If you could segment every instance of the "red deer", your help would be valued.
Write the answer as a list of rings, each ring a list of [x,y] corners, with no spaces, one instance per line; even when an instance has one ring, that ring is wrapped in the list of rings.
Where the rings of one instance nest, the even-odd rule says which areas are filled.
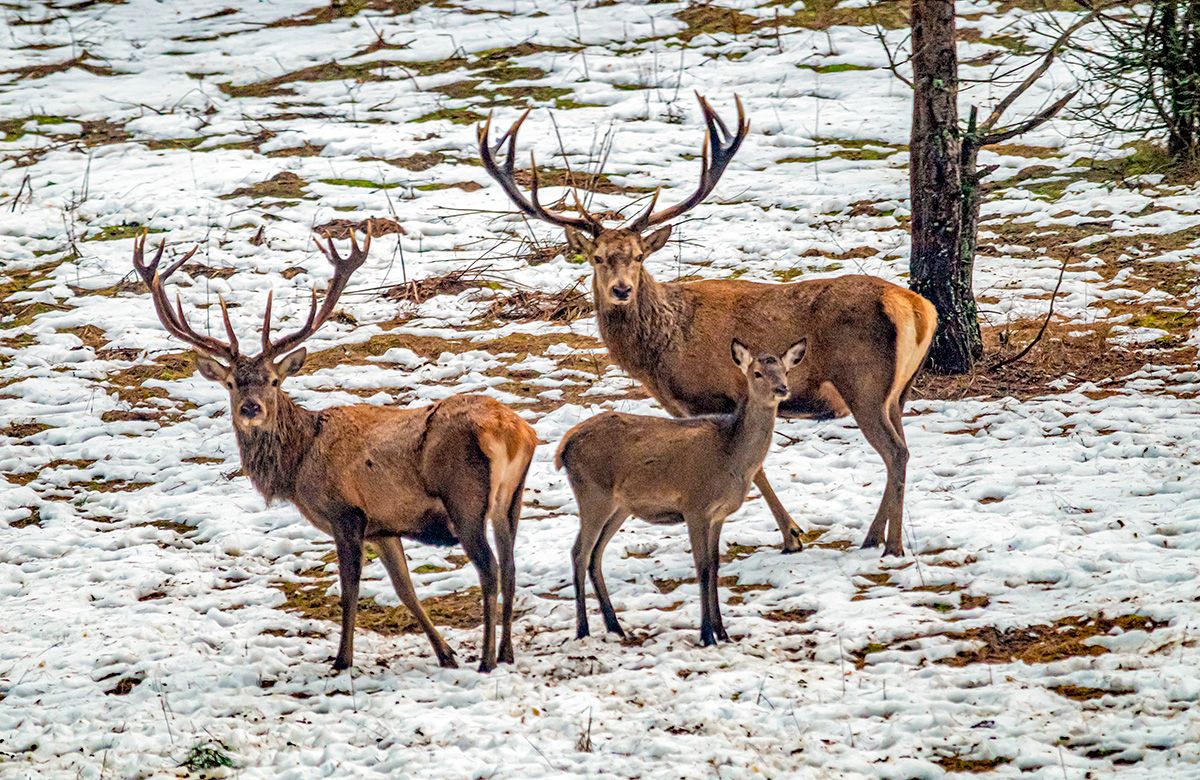
[[[425,407],[405,410],[362,404],[311,411],[296,404],[280,385],[300,369],[308,353],[300,345],[329,318],[352,273],[365,262],[372,237],[369,231],[362,248],[351,234],[351,253],[343,259],[332,242],[320,248],[335,270],[319,311],[315,289],[306,322],[295,332],[273,341],[270,334],[272,296],[268,294],[261,334],[262,352],[256,356],[243,355],[222,298],[221,307],[228,343],[196,332],[187,321],[179,297],[173,310],[162,285],[195,250],[160,273],[165,241],[149,263],[144,261],[145,235],[134,241],[133,265],[151,293],[157,315],[168,332],[193,347],[202,376],[222,384],[229,390],[234,429],[242,464],[252,484],[269,502],[277,498],[292,503],[309,522],[334,538],[341,590],[341,638],[333,670],[351,667],[364,542],[371,542],[378,550],[397,594],[424,630],[442,667],[456,667],[456,658],[421,606],[410,578],[402,538],[443,545],[459,543],[478,571],[483,597],[483,636],[479,671],[493,670],[497,657],[494,634],[498,578],[504,595],[499,660],[513,662],[511,629],[515,580],[513,550],[526,474],[537,441],[533,428],[500,402],[480,395],[456,395]],[[499,558],[499,568],[485,535],[490,520]]]
[[[589,635],[585,601],[584,570],[589,571],[608,631],[624,636],[610,601],[602,572],[602,556],[607,543],[631,514],[655,524],[687,523],[701,599],[701,644],[705,646],[728,640],[720,613],[717,591],[720,532],[725,519],[744,503],[752,481],[767,456],[779,404],[788,397],[788,373],[802,361],[807,346],[803,340],[791,346],[782,357],[766,354],[754,356],[736,339],[731,343],[732,363],[744,378],[746,388],[733,413],[671,419],[606,411],[575,426],[565,436],[556,455],[556,466],[565,468],[579,508],[580,530],[572,551],[578,639]]]
[[[902,515],[908,453],[901,417],[914,376],[924,362],[936,325],[936,310],[926,299],[902,287],[872,276],[856,275],[779,284],[732,280],[659,283],[645,267],[644,260],[667,243],[673,227],[667,223],[700,204],[713,189],[750,129],[739,99],[737,132],[733,134],[707,102],[698,95],[707,131],[702,149],[700,184],[687,199],[656,212],[657,192],[645,210],[623,227],[607,227],[574,197],[579,217],[551,211],[539,202],[536,163],[532,156],[529,198],[521,192],[514,175],[517,135],[528,111],[493,146],[489,145],[490,119],[478,128],[479,151],[484,167],[522,213],[565,229],[568,251],[586,259],[593,269],[592,290],[600,332],[613,360],[639,382],[675,417],[727,412],[735,408],[745,391],[740,374],[722,357],[735,334],[754,352],[778,354],[800,339],[808,343],[808,357],[788,378],[793,395],[778,408],[783,417],[831,418],[852,414],[863,434],[884,460],[888,476],[882,499],[862,547],[884,546],[885,555],[902,555]],[[800,531],[773,490],[763,470],[753,479],[782,531],[784,552],[801,550]],[[506,159],[499,165],[495,157],[507,140]],[[644,236],[651,226],[665,225]]]

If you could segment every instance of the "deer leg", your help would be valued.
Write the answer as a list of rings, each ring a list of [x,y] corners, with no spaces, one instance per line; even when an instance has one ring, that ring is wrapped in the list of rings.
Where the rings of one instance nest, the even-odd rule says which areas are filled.
[[[498,654],[498,661],[502,663],[515,663],[512,641],[512,624],[515,594],[515,569],[514,546],[524,480],[511,497],[506,517],[493,519],[493,534],[496,545],[500,568],[501,594],[503,598],[501,620],[501,639]]]
[[[701,605],[700,646],[708,646],[716,644],[710,597],[711,591],[712,568],[710,564],[711,550],[709,542],[709,521],[707,517],[688,517],[687,523],[697,576]]]
[[[412,583],[402,542],[399,537],[385,537],[374,541],[397,595],[419,624],[429,640],[437,657],[440,666],[446,668],[457,668],[457,663],[452,650],[441,636],[423,608],[416,594]]]
[[[594,551],[598,540],[612,511],[611,502],[605,501],[601,507],[592,505],[602,503],[598,500],[591,500],[580,491],[577,495],[577,502],[579,511],[580,527],[572,549],[573,580],[576,610],[577,633],[576,638],[581,639],[591,635],[586,607],[586,573],[594,557]]]
[[[778,498],[768,480],[764,470],[761,467],[754,477],[754,484],[759,490],[771,511],[783,537],[782,552],[787,553],[799,552],[803,549],[800,530]]]
[[[589,565],[589,572],[601,609],[607,631],[623,638],[626,636],[618,621],[608,593],[602,570],[602,558],[607,544],[623,524],[627,516],[623,510],[618,509],[607,518],[597,542],[594,547]]]
[[[467,555],[476,568],[479,576],[482,594],[483,616],[483,642],[480,653],[479,672],[489,672],[496,667],[495,623],[498,584],[497,563],[482,531],[477,538],[464,538],[460,540]]]
[[[479,672],[489,672],[496,667],[495,625],[499,576],[497,561],[487,541],[487,527],[490,484],[486,470],[481,474],[466,469],[443,494],[442,498],[465,554],[477,570],[482,594],[483,622],[483,640],[480,651]]]
[[[863,548],[876,547],[884,538],[884,530],[888,531],[883,554],[899,556],[903,554],[902,537],[902,515],[907,462],[909,455],[902,431],[892,424],[894,402],[886,402],[866,408],[852,408],[856,420],[865,437],[883,459],[887,470],[887,481],[879,507],[863,544]]]
[[[363,553],[363,540],[365,529],[365,519],[359,510],[351,510],[334,519],[330,524],[333,533],[338,564],[341,594],[341,633],[338,653],[333,664],[333,671],[343,670],[353,665],[353,639],[358,603]]]
[[[719,587],[720,537],[724,519],[713,522],[708,531],[709,543],[709,561],[711,570],[709,586],[710,590],[709,599],[716,637],[720,640],[726,642],[730,641],[723,624],[723,620],[720,612]]]

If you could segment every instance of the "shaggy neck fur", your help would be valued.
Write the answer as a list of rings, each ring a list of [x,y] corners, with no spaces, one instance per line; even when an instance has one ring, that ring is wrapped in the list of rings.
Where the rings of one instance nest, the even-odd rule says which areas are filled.
[[[289,397],[281,392],[278,399],[274,425],[269,428],[261,427],[243,431],[235,425],[235,431],[244,470],[254,486],[269,503],[275,499],[292,500],[295,490],[295,481],[301,462],[306,455],[317,433],[317,415],[300,407]]]
[[[673,349],[686,314],[681,303],[668,288],[658,282],[643,268],[640,273],[635,300],[623,307],[609,304],[605,292],[598,289],[593,276],[593,299],[596,303],[598,324],[602,337],[615,361],[627,371],[652,373],[663,355]]]

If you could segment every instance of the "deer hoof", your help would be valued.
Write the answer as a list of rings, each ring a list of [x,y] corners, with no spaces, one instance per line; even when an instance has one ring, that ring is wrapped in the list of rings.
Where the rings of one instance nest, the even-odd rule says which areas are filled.
[[[798,528],[792,528],[785,537],[782,546],[782,553],[787,554],[800,553],[804,548],[800,539],[800,532]]]
[[[498,655],[498,661],[501,663],[514,664],[515,662],[514,653],[512,647],[508,646],[509,647],[502,647]]]
[[[496,666],[496,662],[493,660],[490,661],[485,659],[480,661],[478,668],[479,673],[489,673],[494,670]]]
[[[350,668],[352,664],[349,660],[339,657],[334,660],[331,668],[332,672],[337,673]]]
[[[891,556],[898,557],[903,557],[904,553],[901,545],[891,546],[893,545],[885,545],[884,551],[882,557],[887,557]]]
[[[451,669],[458,668],[458,663],[453,653],[449,653],[443,656],[439,656],[438,660],[440,668],[449,668]]]

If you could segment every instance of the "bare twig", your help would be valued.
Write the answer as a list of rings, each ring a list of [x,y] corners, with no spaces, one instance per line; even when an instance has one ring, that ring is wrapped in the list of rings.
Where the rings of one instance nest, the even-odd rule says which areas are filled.
[[[994,371],[1020,360],[1032,350],[1041,340],[1049,324],[1053,314],[1055,302],[1063,281],[1066,268],[1073,257],[1069,254],[1062,262],[1058,279],[1050,299],[1048,312],[1038,332],[1032,340],[1015,356],[998,361],[989,367],[988,371]]]

